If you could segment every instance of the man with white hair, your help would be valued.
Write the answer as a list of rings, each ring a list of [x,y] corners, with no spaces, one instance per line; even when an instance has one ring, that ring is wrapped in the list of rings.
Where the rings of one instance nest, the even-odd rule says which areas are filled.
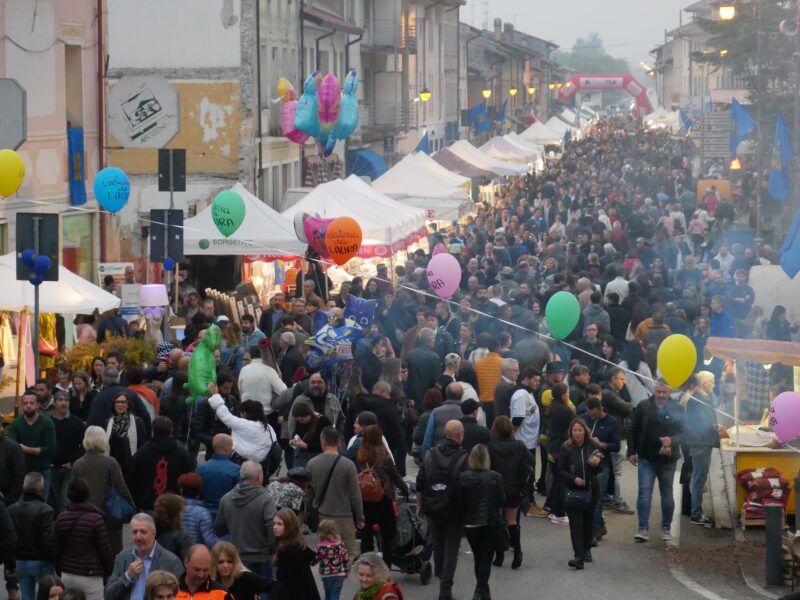
[[[276,357],[276,361],[279,367],[282,379],[286,386],[290,386],[294,384],[295,380],[295,375],[298,369],[304,366],[303,356],[296,346],[297,339],[295,333],[288,331],[284,331],[279,338],[279,349]]]
[[[691,458],[692,471],[690,483],[691,503],[691,523],[709,528],[714,526],[714,520],[704,515],[702,511],[703,491],[708,475],[712,450],[720,446],[718,427],[715,411],[713,407],[712,397],[715,384],[715,375],[708,371],[699,371],[697,375],[698,386],[693,397],[689,398],[686,407],[686,442]]]
[[[505,358],[501,364],[501,377],[494,389],[493,401],[495,416],[505,416],[510,418],[511,414],[510,409],[512,395],[516,388],[520,370],[519,362],[515,359],[511,358]]]
[[[105,588],[105,600],[145,600],[145,585],[148,575],[155,571],[166,571],[179,576],[183,574],[184,568],[179,558],[156,542],[156,528],[153,518],[145,513],[137,513],[131,520],[130,525],[133,547],[124,549],[116,556],[114,568]]]

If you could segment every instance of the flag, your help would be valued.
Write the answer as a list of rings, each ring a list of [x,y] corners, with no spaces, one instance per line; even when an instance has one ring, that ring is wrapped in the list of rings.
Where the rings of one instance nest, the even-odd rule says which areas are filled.
[[[683,110],[679,110],[679,114],[682,127],[688,131],[693,126],[693,122],[692,118],[687,115]]]
[[[753,128],[755,124],[754,120],[744,107],[734,98],[732,100],[732,106],[730,130],[730,157],[735,159],[738,146]]]
[[[475,133],[479,134],[489,130],[490,126],[488,115],[485,102],[481,102],[469,109],[470,120]]]
[[[422,152],[429,155],[429,138],[428,133],[426,128],[423,134],[420,139],[418,144],[415,149],[415,152]]]
[[[79,206],[87,203],[87,197],[85,183],[84,134],[84,129],[82,128],[67,128],[69,160],[68,158],[68,175],[70,195],[70,202],[72,206]]]
[[[562,140],[564,145],[566,145],[571,142],[571,131],[570,129],[566,129],[564,133],[563,140]]]
[[[495,121],[499,122],[503,122],[505,121],[506,109],[508,100],[505,100],[502,105],[499,111],[498,110],[495,116]]]
[[[800,210],[794,218],[790,229],[784,241],[780,254],[780,264],[783,271],[792,279],[800,272]]]
[[[772,156],[772,160],[768,188],[770,195],[777,200],[784,204],[787,204],[790,188],[790,178],[788,166],[795,154],[792,145],[789,132],[784,123],[782,115],[779,112],[776,119],[776,126]]]

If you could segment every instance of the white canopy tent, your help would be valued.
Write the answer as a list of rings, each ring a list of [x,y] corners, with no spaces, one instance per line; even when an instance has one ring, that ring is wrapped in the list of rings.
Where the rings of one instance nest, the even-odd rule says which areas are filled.
[[[493,158],[507,162],[528,164],[534,161],[536,157],[536,153],[532,153],[524,150],[516,146],[503,137],[499,136],[495,136],[478,148],[480,150]]]
[[[102,313],[119,307],[120,299],[63,267],[59,266],[59,281],[54,282],[46,281],[40,285],[40,312],[75,314],[92,314],[96,309]],[[34,286],[26,281],[17,281],[16,276],[16,253],[13,252],[0,257],[0,282],[3,292],[0,296],[0,310],[13,311],[21,311],[26,308],[32,311],[34,307]]]
[[[552,129],[540,121],[537,121],[519,135],[524,141],[544,145],[560,145],[563,141],[563,135]]]
[[[220,233],[213,221],[210,206],[195,216],[184,221],[184,254],[189,255],[229,255],[288,256],[304,256],[306,246],[297,238],[292,221],[271,208],[244,188],[241,183],[237,183],[230,189],[241,197],[245,204],[245,218],[241,225],[230,237],[226,238]]]
[[[379,192],[389,195],[401,195],[425,197],[450,198],[466,198],[466,186],[471,181],[467,178],[450,172],[423,153],[413,153],[407,155],[384,174],[373,182],[373,187]]]
[[[402,215],[403,219],[407,219],[412,223],[415,231],[426,227],[426,218],[425,211],[417,207],[408,206],[389,197],[371,186],[355,175],[350,175],[345,181],[345,183],[384,207],[388,210]]]
[[[574,138],[582,136],[580,130],[567,124],[556,116],[552,116],[550,120],[547,121],[546,126],[560,135],[562,140],[566,131],[570,131],[571,136]]]
[[[679,111],[668,111],[662,107],[658,107],[655,111],[643,117],[642,121],[644,126],[648,128],[666,128],[676,132],[680,127],[680,118]]]
[[[467,195],[472,183],[471,179],[452,171],[450,171],[427,154],[421,152],[413,154],[418,164],[435,176],[440,179],[448,181],[458,186],[461,190],[458,196],[460,198],[462,193]]]
[[[447,148],[459,158],[479,168],[491,171],[499,176],[519,176],[524,174],[528,171],[528,167],[523,165],[517,165],[496,159],[483,152],[465,140],[459,140]]]
[[[513,132],[507,134],[503,137],[513,145],[527,152],[531,153],[534,157],[539,158],[545,154],[545,150],[543,145],[528,141],[523,138],[519,135]]]

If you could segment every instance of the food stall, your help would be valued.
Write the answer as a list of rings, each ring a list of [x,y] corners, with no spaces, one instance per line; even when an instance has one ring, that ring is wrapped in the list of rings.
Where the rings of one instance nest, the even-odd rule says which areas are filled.
[[[776,469],[791,483],[800,471],[800,450],[791,446],[780,444],[775,435],[765,427],[761,415],[771,400],[768,372],[773,364],[778,363],[794,367],[795,376],[793,383],[796,389],[797,373],[800,366],[800,343],[763,340],[752,340],[712,337],[707,340],[706,353],[713,357],[732,361],[736,383],[736,391],[733,403],[734,426],[728,429],[729,437],[721,442],[721,451],[733,453],[734,476],[745,469]],[[737,485],[736,511],[740,511],[747,498],[746,491],[741,485]],[[794,514],[794,489],[790,484],[786,505],[787,514]],[[747,415],[746,419],[739,418],[742,413]]]

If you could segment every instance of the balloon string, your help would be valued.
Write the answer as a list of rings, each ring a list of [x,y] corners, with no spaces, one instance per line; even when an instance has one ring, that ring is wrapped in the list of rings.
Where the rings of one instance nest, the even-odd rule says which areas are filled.
[[[511,322],[470,307],[469,312],[494,320],[545,339],[556,344],[560,343],[569,348],[614,367],[620,368],[625,372],[656,384],[658,381],[619,365],[563,340],[559,340],[543,333],[529,329],[517,323]],[[375,277],[375,279],[394,285],[405,290],[454,305],[452,301],[443,299],[431,293],[416,288],[401,284],[396,284],[390,279]],[[727,417],[733,420],[736,427],[742,422],[723,410],[697,397],[681,392],[691,399],[710,408],[720,415]],[[135,217],[140,222],[178,228],[199,233],[205,233],[201,229],[155,221],[142,217]],[[70,207],[77,210],[92,213],[104,212],[108,214],[114,214],[106,211],[84,207]],[[277,255],[286,255],[285,250],[259,244],[260,247],[275,251]],[[314,258],[297,256],[301,259],[326,265],[325,260]],[[57,203],[33,200],[29,200],[31,203],[59,207]],[[800,453],[800,449],[781,441],[783,447]],[[248,240],[236,240],[246,245],[256,246],[255,242]]]

